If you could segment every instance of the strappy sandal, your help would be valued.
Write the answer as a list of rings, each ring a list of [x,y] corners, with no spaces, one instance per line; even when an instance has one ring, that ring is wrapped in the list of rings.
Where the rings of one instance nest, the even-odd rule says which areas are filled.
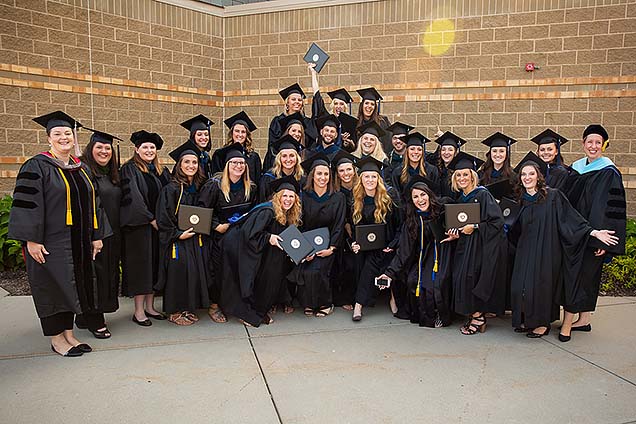
[[[482,312],[479,316],[473,316],[469,317],[468,321],[460,329],[461,334],[466,335],[473,335],[477,333],[481,333],[485,332],[486,328],[486,318]],[[476,323],[472,321],[478,321]]]
[[[209,308],[208,310],[208,314],[212,321],[216,323],[224,323],[228,322],[226,317],[223,313],[220,308],[216,307],[218,308]]]
[[[304,315],[307,317],[312,317],[314,314],[314,312],[312,308],[308,308],[308,307],[304,309]]]
[[[199,321],[199,317],[194,313],[193,312],[185,311],[186,317],[186,318],[195,323]]]
[[[315,316],[320,318],[325,317],[329,315],[333,312],[334,308],[334,307],[332,304],[331,306],[324,308],[319,309],[316,313]]]
[[[102,328],[104,329],[93,330],[89,330],[94,336],[95,338],[100,339],[107,339],[111,337],[111,334],[107,327]]]
[[[188,326],[193,324],[194,322],[188,319],[186,313],[186,312],[179,312],[174,314],[170,314],[169,319],[168,317],[169,322],[175,323],[176,325],[183,326]]]
[[[289,305],[285,305],[284,308],[284,314],[290,314],[294,312],[295,310],[295,308],[293,306]]]
[[[274,322],[274,320],[269,314],[265,314],[262,320],[263,323],[267,325],[268,325]]]

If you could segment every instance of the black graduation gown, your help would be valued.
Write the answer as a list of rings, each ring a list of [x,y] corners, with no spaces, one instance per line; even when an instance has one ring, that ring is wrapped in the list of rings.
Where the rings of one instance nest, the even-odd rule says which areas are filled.
[[[355,270],[354,265],[356,258],[350,247],[353,241],[353,235],[347,232],[345,227],[341,241],[337,246],[335,254],[334,265],[332,269],[332,298],[334,305],[339,306],[348,305],[352,305],[355,300],[356,285]],[[341,187],[340,192],[345,196],[345,225],[348,224],[351,230],[353,227],[352,216],[353,194],[351,190]]]
[[[332,269],[336,255],[332,252],[331,256],[323,257],[314,256],[313,260],[302,263],[291,272],[288,277],[289,281],[298,285],[298,298],[302,307],[316,309],[333,304],[331,287]],[[344,194],[337,192],[330,194],[326,193],[323,197],[319,198],[312,192],[302,192],[302,222],[301,231],[304,232],[327,226],[330,236],[330,246],[340,246],[344,234],[346,200]]]
[[[394,250],[387,253],[381,249],[366,251],[361,251],[356,255],[355,270],[357,285],[355,301],[363,306],[373,306],[380,290],[375,286],[375,278],[383,273],[392,260],[399,242],[401,222],[399,194],[394,188],[387,190],[393,201],[393,205],[391,210],[385,218],[386,224],[386,235],[387,247]],[[362,211],[362,220],[356,225],[375,224],[374,218],[375,204],[365,202]],[[400,303],[400,294],[395,290],[399,288],[392,284],[391,290],[396,298],[396,302]],[[355,239],[355,224],[352,230]]]
[[[269,169],[267,172],[263,173],[258,185],[258,201],[262,203],[270,201],[273,194],[273,192],[270,187],[271,182],[275,180],[284,176],[276,177],[272,169]],[[305,181],[305,177],[303,175],[299,181],[301,186],[303,186]]]
[[[438,167],[438,176],[440,184],[440,197],[448,197],[452,199],[457,199],[460,194],[452,190],[451,178],[452,176],[452,171],[449,172],[448,168],[446,166],[442,166],[440,171]]]
[[[249,176],[251,181],[257,184],[261,176],[262,172],[262,163],[259,154],[255,151],[247,154],[245,159],[249,170]],[[212,176],[223,171],[225,164],[222,157],[220,156],[219,151],[221,149],[217,149],[213,154],[211,160],[212,163],[211,168]]]
[[[182,205],[196,205],[198,200],[198,193],[190,191],[180,183],[172,181],[161,190],[157,204],[156,213],[157,224],[159,228],[160,253],[157,282],[154,289],[163,292],[163,308],[166,313],[171,314],[178,312],[191,311],[209,306],[208,284],[202,237],[198,234],[186,240],[179,240],[180,235],[184,232],[178,228],[178,207]]]
[[[430,164],[425,162],[426,177],[430,180],[432,184],[431,189],[437,196],[441,195],[440,183],[437,168]],[[409,193],[404,193],[404,189],[407,184],[403,184],[401,181],[402,166],[393,168],[391,172],[391,185],[396,188],[402,197],[402,200],[411,200],[404,197]],[[419,171],[409,167],[409,181],[412,176],[419,175]]]
[[[435,327],[435,322],[438,318],[444,327],[451,323],[451,267],[452,251],[451,244],[447,242],[440,245],[440,240],[435,240],[431,226],[432,220],[429,216],[418,212],[418,234],[415,239],[409,234],[405,224],[403,224],[396,254],[384,273],[394,280],[398,280],[406,284],[407,294],[407,301],[404,305],[406,311],[398,314],[408,316],[411,322],[427,327]]]
[[[392,185],[392,179],[393,173],[396,168],[401,170],[403,163],[403,156],[399,155],[392,150],[388,155],[387,153],[388,161],[385,170],[384,175],[385,173],[385,183]]]
[[[164,167],[161,175],[151,172],[145,173],[139,170],[132,160],[123,165],[120,172],[122,188],[121,213],[120,213],[122,237],[122,293],[126,296],[152,294],[154,285],[157,281],[157,276],[159,253],[159,245],[157,232],[150,223],[155,219],[156,204],[162,187],[168,183],[170,179],[169,171]]]
[[[618,245],[612,246],[607,246],[596,239],[590,239],[584,254],[583,265],[578,277],[575,281],[571,292],[566,291],[563,305],[566,310],[574,313],[591,311],[595,310],[600,284],[602,267],[605,257],[593,255],[596,249],[605,249],[609,258],[625,254],[626,222],[626,211],[625,192],[620,172],[613,166],[608,166],[602,169],[581,174],[572,169],[563,189],[570,202],[587,221],[592,228],[613,230],[619,239]]]
[[[539,326],[548,326],[551,322],[559,319],[559,306],[564,288],[568,290],[571,281],[575,280],[580,270],[589,233],[593,230],[579,213],[571,205],[563,193],[556,189],[548,188],[546,199],[542,201],[523,199],[519,215],[509,233],[509,237],[516,246],[518,253],[515,258],[512,274],[512,285],[511,298],[513,314],[511,323],[515,327],[520,327],[522,323],[528,328],[535,328]]]
[[[468,315],[478,311],[503,314],[505,305],[506,253],[507,240],[503,229],[504,221],[501,211],[492,195],[483,187],[479,186],[467,196],[460,196],[459,202],[475,202],[480,204],[480,220],[479,227],[470,236],[460,233],[460,237],[456,242],[452,273],[453,287],[453,310],[459,314]]]
[[[274,143],[283,136],[286,129],[283,123],[287,116],[283,112],[279,115],[274,117],[270,123],[268,135],[268,150],[265,156],[263,164],[263,169],[270,169],[274,164],[274,160],[276,153],[274,150]],[[303,117],[305,130],[305,148],[311,148],[315,144],[318,137],[318,132],[313,119],[306,116]],[[312,116],[318,116],[315,111],[316,107],[312,99]]]
[[[480,170],[478,173],[479,179],[480,180],[479,184],[484,186],[496,183],[502,181],[507,177],[501,174],[496,172],[492,172],[490,177],[486,183],[484,176],[484,171]],[[510,182],[513,186],[516,185],[517,175],[513,170],[509,179]]]
[[[89,170],[82,165],[62,166],[47,153],[41,153],[26,161],[19,170],[8,225],[8,238],[22,241],[27,273],[38,317],[43,318],[69,311],[76,314],[100,312],[99,292],[93,270],[91,241],[104,239],[112,234],[110,227],[91,184]],[[35,262],[26,249],[26,241],[43,244],[48,252],[43,265]]]
[[[101,253],[97,255],[94,264],[99,294],[98,296],[99,308],[102,312],[113,312],[117,311],[119,305],[118,301],[120,278],[121,243],[120,214],[121,190],[119,185],[113,184],[108,175],[100,174],[94,174],[94,185],[101,201],[102,206],[110,224],[113,235],[103,240],[103,247]]]
[[[570,168],[561,164],[547,164],[548,168],[547,169],[545,178],[547,186],[557,189],[562,189],[565,184],[570,172]]]
[[[207,264],[208,280],[210,295],[210,300],[214,303],[218,303],[222,284],[220,271],[221,265],[221,242],[227,232],[224,235],[214,230],[218,225],[226,223],[221,217],[221,210],[225,207],[229,207],[245,203],[250,203],[249,210],[254,205],[257,193],[256,186],[252,184],[249,197],[246,201],[244,187],[241,183],[235,190],[230,190],[229,201],[226,200],[221,188],[221,180],[217,178],[213,178],[205,183],[200,190],[198,202],[198,206],[213,209],[212,216],[211,232],[210,236],[204,236],[203,240],[206,252],[205,257]]]
[[[275,220],[271,203],[265,203],[257,206],[246,216],[230,228],[223,239],[221,244],[222,266],[221,264],[222,282],[220,305],[225,313],[236,317],[256,327],[260,325],[264,317],[286,289],[286,276],[291,271],[293,264],[282,250],[269,244],[270,234],[279,234],[286,228]]]

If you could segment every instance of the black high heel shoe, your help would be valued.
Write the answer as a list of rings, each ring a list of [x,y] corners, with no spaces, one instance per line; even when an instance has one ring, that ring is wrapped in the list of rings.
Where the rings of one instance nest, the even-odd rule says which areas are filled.
[[[572,326],[571,331],[572,331],[591,332],[592,328],[591,329],[591,324],[586,324],[588,325],[580,326]]]
[[[550,326],[546,326],[546,330],[542,334],[534,332],[534,330],[530,331],[526,334],[526,337],[531,338],[540,338],[544,336],[547,336],[550,332],[551,327]]]

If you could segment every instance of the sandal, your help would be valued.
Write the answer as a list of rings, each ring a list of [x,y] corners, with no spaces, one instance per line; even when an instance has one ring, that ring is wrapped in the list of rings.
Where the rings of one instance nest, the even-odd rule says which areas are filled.
[[[268,313],[268,314],[272,315],[276,313],[277,311],[277,305],[273,305],[275,306],[272,306]]]
[[[315,316],[320,318],[325,317],[329,315],[333,312],[334,308],[334,307],[332,304],[331,306],[322,308],[317,311],[315,315]]]
[[[481,315],[475,316],[470,316],[466,324],[460,328],[460,332],[464,335],[473,335],[477,333],[481,333],[485,332],[486,328],[486,319],[483,313],[479,314]]]
[[[208,310],[208,314],[212,321],[216,323],[226,323],[227,319],[223,312],[222,312],[220,308],[211,308],[211,306]]]
[[[294,312],[295,310],[295,308],[293,306],[289,305],[285,305],[284,308],[284,314],[290,314]]]
[[[346,305],[342,305],[342,309],[346,311],[352,311],[353,309],[353,305],[349,304],[344,304]]]
[[[188,319],[186,313],[187,312],[177,312],[177,313],[169,315],[168,321],[180,326],[188,326],[193,324],[194,322]]]
[[[100,339],[107,339],[111,337],[111,334],[107,327],[103,327],[103,329],[93,330],[89,330],[94,336],[95,338]]]
[[[199,317],[194,313],[187,311],[185,311],[186,317],[186,318],[195,323],[199,321]]]
[[[307,317],[312,317],[314,314],[313,309],[308,307],[307,306],[304,310],[304,315]]]
[[[263,323],[267,325],[268,325],[274,322],[274,320],[269,314],[265,314],[262,320]]]

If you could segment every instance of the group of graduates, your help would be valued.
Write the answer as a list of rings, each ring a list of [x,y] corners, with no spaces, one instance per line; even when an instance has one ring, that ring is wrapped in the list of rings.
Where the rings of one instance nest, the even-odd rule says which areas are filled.
[[[117,310],[120,278],[122,295],[134,298],[134,323],[149,327],[155,319],[185,326],[198,322],[197,310],[206,309],[213,322],[225,323],[230,315],[253,327],[271,323],[277,310],[290,314],[298,307],[308,317],[327,317],[337,305],[351,312],[354,322],[363,319],[363,309],[374,305],[385,288],[393,315],[425,327],[445,327],[459,315],[466,317],[460,333],[469,335],[485,332],[488,317],[511,311],[514,330],[535,338],[547,335],[562,306],[565,312],[558,339],[568,341],[572,331],[591,331],[590,313],[595,309],[603,262],[625,251],[625,195],[620,172],[604,154],[609,136],[600,124],[586,127],[581,141],[585,157],[566,167],[559,150],[568,140],[549,129],[531,139],[538,145],[513,169],[509,149],[517,141],[499,132],[482,141],[488,148],[485,161],[461,151],[467,141],[450,132],[435,134],[435,150],[425,148],[431,140],[406,123],[390,122],[380,111],[382,96],[373,88],[358,90],[361,100],[357,118],[349,114],[353,98],[344,88],[327,93],[331,101],[329,112],[319,91],[316,73],[312,71],[313,98],[311,118],[304,113],[305,94],[298,83],[280,91],[286,109],[271,121],[266,155],[262,161],[251,142],[256,126],[243,110],[224,121],[228,131],[223,146],[211,152],[210,120],[201,114],[181,124],[190,133],[187,141],[169,153],[175,162],[173,170],[160,167],[157,154],[164,144],[160,135],[142,130],[131,135],[135,153],[120,168],[113,144],[118,137],[92,129],[90,141],[80,156],[76,131],[82,124],[60,111],[33,119],[46,128],[50,149],[24,162],[17,177],[8,237],[24,242],[27,271],[35,304],[45,337],[50,335],[52,351],[64,356],[79,356],[92,350],[75,338],[72,325],[89,330],[97,338],[111,337],[103,314]],[[295,265],[282,250],[280,233],[293,224],[304,232],[327,227],[330,245]],[[443,230],[445,204],[479,203],[479,223]],[[212,210],[210,235],[178,226],[179,209],[187,204]],[[369,250],[356,237],[356,227],[371,224],[383,226],[385,245]],[[163,294],[163,313],[154,308],[155,292]],[[502,213],[503,201],[513,201],[515,213]]]

